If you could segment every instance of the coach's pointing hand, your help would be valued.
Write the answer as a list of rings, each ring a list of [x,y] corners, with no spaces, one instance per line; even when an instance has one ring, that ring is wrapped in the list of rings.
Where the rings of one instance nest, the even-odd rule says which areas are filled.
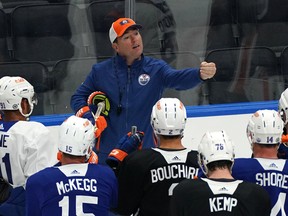
[[[210,63],[203,61],[205,62],[201,62],[200,67],[200,76],[202,80],[210,79],[211,78],[215,75],[216,71],[216,67],[215,63],[211,62]]]

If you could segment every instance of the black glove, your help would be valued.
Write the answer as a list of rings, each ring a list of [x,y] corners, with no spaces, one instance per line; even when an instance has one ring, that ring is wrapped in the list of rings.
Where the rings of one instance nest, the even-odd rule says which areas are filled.
[[[13,189],[12,187],[5,179],[1,178],[0,179],[0,203],[4,203],[9,197],[12,189]]]

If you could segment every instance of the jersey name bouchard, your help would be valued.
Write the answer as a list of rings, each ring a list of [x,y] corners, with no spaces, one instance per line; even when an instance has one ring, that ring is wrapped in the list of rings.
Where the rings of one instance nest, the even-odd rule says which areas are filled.
[[[165,151],[158,148],[151,148],[155,151],[159,152],[163,157],[167,163],[167,164],[158,167],[150,170],[151,177],[151,181],[152,183],[156,183],[159,181],[167,180],[172,179],[194,179],[197,175],[198,177],[198,172],[199,168],[196,168],[186,163],[188,155],[191,150],[187,149],[176,152],[174,151]]]
[[[198,175],[198,168],[190,167],[185,164],[172,164],[170,165],[169,165],[150,170],[151,175],[151,179],[152,183],[156,183],[156,182],[165,180],[170,179],[176,179],[183,178],[192,179]]]

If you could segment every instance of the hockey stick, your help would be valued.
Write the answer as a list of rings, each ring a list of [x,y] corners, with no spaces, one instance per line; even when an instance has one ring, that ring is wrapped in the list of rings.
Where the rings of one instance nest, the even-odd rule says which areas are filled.
[[[92,111],[93,118],[94,116],[95,124],[95,130],[94,128],[95,132],[99,129],[98,128],[96,122],[100,115],[103,110],[105,110],[105,104],[102,100],[102,102],[99,102],[97,105],[97,109],[95,113],[95,115]],[[98,138],[98,139],[95,145],[95,148],[98,152],[100,148],[100,144],[101,134]]]
[[[97,109],[94,115],[93,111],[92,114],[94,118],[95,122],[96,122],[96,121],[99,117],[102,111],[105,110],[105,104],[103,100],[101,103],[100,101],[97,105]]]
[[[132,126],[131,129],[131,134],[134,135],[136,134],[137,130],[137,126]]]

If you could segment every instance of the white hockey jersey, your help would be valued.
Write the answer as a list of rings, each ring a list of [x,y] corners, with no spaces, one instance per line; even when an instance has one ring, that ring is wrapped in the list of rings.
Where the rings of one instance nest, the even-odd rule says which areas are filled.
[[[27,178],[36,172],[41,170],[46,167],[54,165],[57,161],[55,152],[57,152],[57,145],[52,141],[49,129],[42,124],[37,122],[21,121],[16,121],[6,122],[0,121],[0,176],[9,181],[14,187],[19,186],[25,186]]]

